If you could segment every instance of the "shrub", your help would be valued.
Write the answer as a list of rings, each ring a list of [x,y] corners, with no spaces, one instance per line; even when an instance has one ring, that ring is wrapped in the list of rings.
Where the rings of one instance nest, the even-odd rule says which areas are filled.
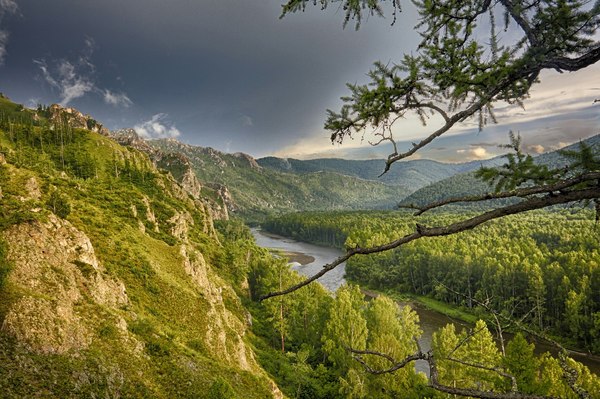
[[[49,210],[50,210],[58,216],[64,219],[67,218],[71,211],[71,207],[69,202],[66,196],[62,194],[57,190],[54,190],[51,194],[46,203]]]

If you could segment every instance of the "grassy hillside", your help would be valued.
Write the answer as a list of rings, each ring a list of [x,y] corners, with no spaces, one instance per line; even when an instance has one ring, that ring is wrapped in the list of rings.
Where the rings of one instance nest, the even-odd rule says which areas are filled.
[[[247,217],[260,217],[265,214],[280,213],[298,210],[374,209],[388,209],[393,207],[409,193],[404,187],[366,180],[329,171],[317,171],[301,174],[282,172],[261,166],[252,158],[244,154],[225,154],[210,148],[197,147],[183,144],[173,140],[157,140],[148,142],[152,146],[166,152],[174,152],[183,154],[188,158],[199,180],[205,183],[214,183],[225,185],[229,190],[234,201],[233,210]]]
[[[50,127],[32,113],[1,98],[0,107],[0,387],[3,398],[53,397],[60,398],[103,397],[169,398],[272,397],[281,393],[258,363],[249,343],[248,311],[242,306],[243,262],[256,247],[248,246],[248,253],[236,255],[233,247],[218,236],[203,202],[193,199],[167,174],[156,169],[144,153],[121,146],[104,136],[80,129]]]

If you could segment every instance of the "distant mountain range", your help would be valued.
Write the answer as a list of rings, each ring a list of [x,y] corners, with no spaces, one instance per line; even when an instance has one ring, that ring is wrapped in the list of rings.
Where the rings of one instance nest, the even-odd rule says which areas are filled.
[[[460,173],[478,169],[482,166],[493,166],[500,165],[502,161],[498,158],[481,161],[474,161],[456,164],[445,163],[429,160],[413,160],[395,163],[388,172],[380,177],[386,161],[382,159],[368,160],[351,160],[331,158],[304,160],[285,158],[265,157],[257,160],[258,164],[264,167],[283,172],[290,172],[301,174],[327,171],[374,181],[378,181],[389,185],[400,186],[404,187],[407,191],[412,192],[433,183]]]
[[[392,209],[401,204],[412,204],[421,205],[444,198],[484,193],[491,190],[488,184],[475,178],[474,172],[482,166],[493,167],[502,165],[505,161],[503,157],[455,164],[426,160],[414,160],[395,163],[387,174],[380,176],[385,160],[350,160],[330,158],[306,160],[270,157],[256,159],[244,153],[227,154],[209,147],[202,147],[185,144],[173,139],[143,140],[131,129],[111,133],[122,144],[129,145],[150,154],[158,166],[169,171],[185,186],[201,186],[204,194],[215,198],[216,203],[224,204],[229,211],[251,220],[260,220],[267,214],[312,210],[345,210]],[[557,151],[537,156],[537,161],[553,167],[567,162]],[[598,145],[600,135],[585,140],[589,145]]]
[[[412,193],[401,201],[401,205],[406,205],[410,204],[420,206],[445,199],[470,195],[483,194],[494,190],[488,184],[480,180],[475,177],[475,168],[474,170],[459,173],[431,184]],[[542,154],[535,158],[535,162],[546,165],[551,168],[558,168],[568,164],[569,160],[561,154],[561,151],[568,150],[579,150],[579,142],[559,150]],[[581,141],[596,150],[596,152],[600,151],[600,134]],[[506,161],[501,157],[494,159],[498,166],[502,165]]]
[[[232,199],[228,202],[229,210],[251,219],[272,213],[280,213],[304,210],[389,209],[395,207],[398,201],[412,192],[401,185],[393,185],[366,179],[332,170],[318,170],[301,173],[294,173],[264,166],[249,155],[241,153],[227,154],[208,147],[191,146],[171,139],[146,141],[153,149],[166,153],[175,153],[183,155],[188,161],[197,178],[205,185],[214,188],[226,187]]]

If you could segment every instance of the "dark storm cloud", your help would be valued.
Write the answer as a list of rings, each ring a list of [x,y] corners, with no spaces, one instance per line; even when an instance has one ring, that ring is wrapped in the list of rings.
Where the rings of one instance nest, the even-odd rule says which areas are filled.
[[[416,17],[406,10],[407,25],[397,24],[391,28],[389,21],[372,18],[359,32],[341,27],[343,17],[335,8],[322,12],[316,8],[279,20],[281,1],[190,0],[114,0],[96,1],[58,0],[51,2],[19,0],[20,18],[6,19],[7,30],[11,32],[11,51],[0,77],[0,88],[16,100],[25,103],[32,99],[48,102],[63,102],[82,109],[113,128],[140,125],[161,114],[176,122],[183,141],[201,145],[265,155],[304,135],[316,134],[321,130],[326,108],[338,108],[338,97],[345,94],[345,82],[366,81],[365,74],[374,60],[397,60],[404,51],[413,48],[418,38],[411,28]],[[87,38],[94,39],[94,51],[88,62],[96,67],[93,74],[74,74],[62,87],[58,68],[67,61],[74,67]],[[63,88],[70,85],[85,92],[75,90],[76,96],[70,98]],[[325,138],[322,146],[329,145]]]
[[[14,0],[0,0],[0,28],[2,28],[2,20],[5,15],[16,14],[18,10],[18,6]],[[3,62],[7,52],[6,48],[8,43],[10,33],[4,29],[0,29],[0,66]]]

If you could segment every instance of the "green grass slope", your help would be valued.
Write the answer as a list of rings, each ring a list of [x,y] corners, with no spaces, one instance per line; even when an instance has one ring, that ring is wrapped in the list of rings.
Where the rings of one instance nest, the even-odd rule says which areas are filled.
[[[0,389],[2,398],[66,398],[99,397],[171,398],[272,397],[280,392],[257,363],[249,344],[247,314],[241,300],[243,279],[236,265],[241,263],[219,239],[204,204],[187,195],[170,175],[155,169],[145,154],[119,145],[104,136],[81,129],[52,128],[31,112],[0,98]]]

